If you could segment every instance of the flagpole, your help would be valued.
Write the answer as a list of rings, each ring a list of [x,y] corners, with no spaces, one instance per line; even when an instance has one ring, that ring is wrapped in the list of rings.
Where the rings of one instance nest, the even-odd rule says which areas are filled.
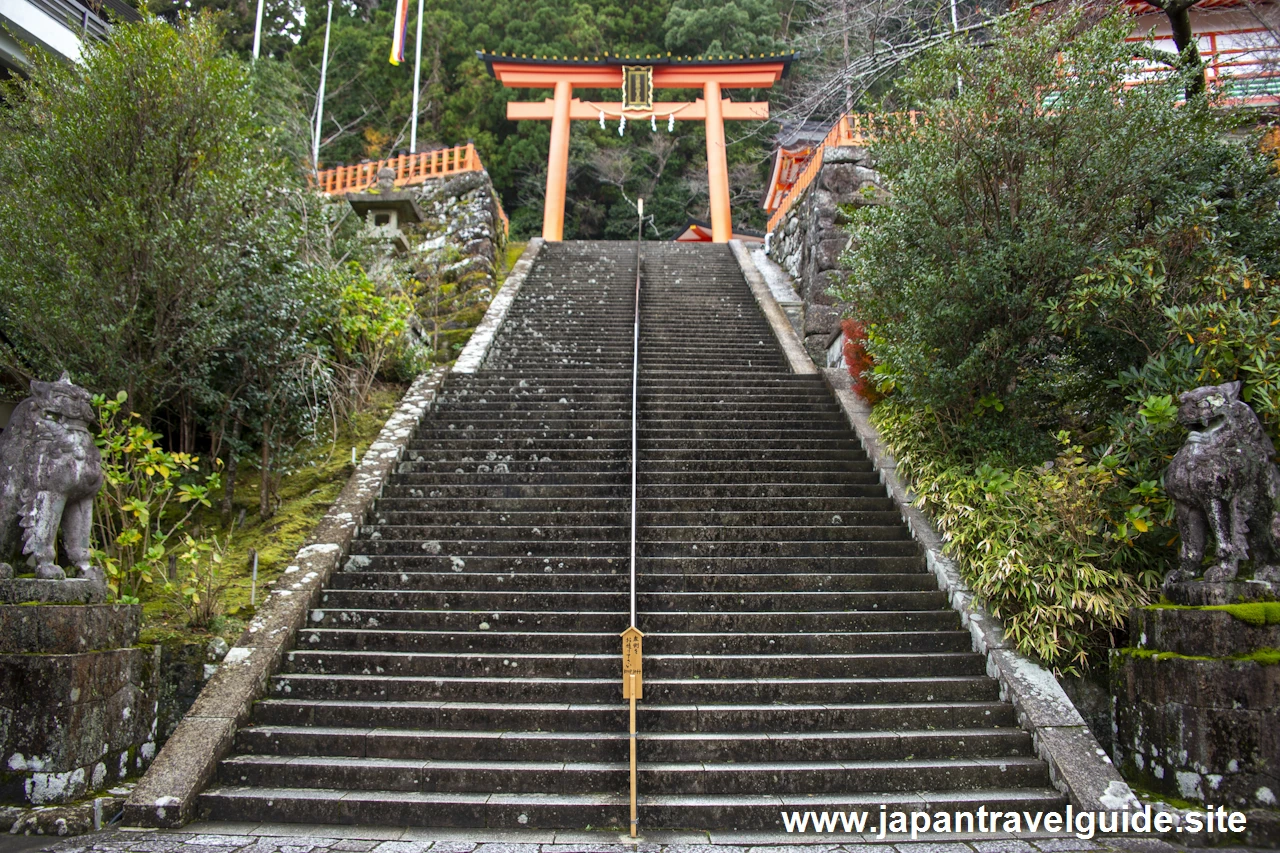
[[[410,145],[410,154],[417,152],[417,131],[419,107],[420,68],[421,58],[423,19],[423,0],[418,0],[418,13],[413,97],[412,98],[412,121]]]
[[[330,31],[333,2],[329,0],[322,60],[322,65],[317,104],[315,130],[313,141],[313,164],[317,169],[319,164],[318,159],[322,127],[322,123],[330,37]]]
[[[260,51],[261,33],[264,10],[264,0],[258,0],[257,8],[252,57],[255,62],[259,57]]]

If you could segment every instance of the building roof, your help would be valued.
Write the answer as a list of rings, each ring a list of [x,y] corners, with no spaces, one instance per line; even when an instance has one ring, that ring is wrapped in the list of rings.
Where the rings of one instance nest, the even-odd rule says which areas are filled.
[[[783,121],[778,131],[773,137],[773,145],[784,148],[795,148],[821,144],[831,129],[831,123],[813,119],[808,119],[803,121]]]
[[[122,0],[28,0],[0,0],[0,66],[22,74],[30,63],[27,45],[33,45],[68,60],[79,61],[84,41],[103,41],[108,38],[112,21],[141,21],[142,15]]]
[[[346,197],[350,205],[358,215],[363,216],[372,211],[395,210],[400,224],[414,224],[424,221],[425,217],[418,205],[413,194],[407,191],[394,191],[392,192],[369,192],[347,193]]]
[[[690,218],[672,239],[676,242],[713,242],[711,223]],[[764,233],[750,229],[733,226],[732,239],[737,239],[747,243],[764,243]]]

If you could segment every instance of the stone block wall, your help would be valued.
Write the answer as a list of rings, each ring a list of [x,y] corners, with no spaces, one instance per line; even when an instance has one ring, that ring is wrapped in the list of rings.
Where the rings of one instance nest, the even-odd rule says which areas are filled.
[[[474,286],[494,287],[496,273],[506,240],[495,192],[486,171],[463,173],[454,177],[429,180],[414,188],[418,195],[417,201],[428,220],[421,228],[423,241],[412,249],[421,260],[444,259],[449,249],[454,249],[451,272],[461,275],[474,272],[486,280],[474,282]]]
[[[457,357],[487,309],[499,282],[506,238],[497,199],[487,173],[482,171],[428,181],[418,187],[418,202],[428,220],[418,228],[416,242],[411,240],[410,257],[419,268],[434,271],[439,277],[438,290],[422,302],[424,335],[436,347],[436,361],[444,363]]]
[[[142,608],[125,605],[0,605],[0,801],[42,805],[72,801],[145,769],[156,751],[156,676],[154,655],[136,646]]]
[[[816,363],[825,365],[828,347],[840,331],[840,321],[846,308],[827,292],[843,280],[846,273],[840,269],[840,257],[849,246],[851,238],[844,228],[849,221],[841,207],[880,204],[886,199],[881,177],[872,167],[867,148],[850,146],[826,149],[818,176],[792,206],[773,233],[770,243],[770,256],[790,274],[803,301],[802,336],[806,350]]]
[[[1126,778],[1149,790],[1177,799],[1236,808],[1276,808],[1280,789],[1280,658],[1280,625],[1253,625],[1224,610],[1181,607],[1152,607],[1133,610],[1130,633],[1137,645],[1113,652],[1112,673],[1117,760]]]
[[[457,357],[486,311],[500,281],[506,246],[506,233],[500,206],[487,172],[477,171],[435,178],[395,191],[396,198],[410,197],[423,215],[423,221],[412,225],[401,224],[399,233],[370,225],[365,237],[381,249],[368,271],[375,276],[385,272],[385,267],[407,265],[409,273],[419,281],[417,300],[419,315],[408,332],[418,342],[431,346],[435,363],[448,363]],[[381,190],[374,186],[361,195],[363,199],[380,194]],[[346,196],[335,196],[332,202],[346,207]],[[403,269],[395,269],[394,276],[404,275]]]

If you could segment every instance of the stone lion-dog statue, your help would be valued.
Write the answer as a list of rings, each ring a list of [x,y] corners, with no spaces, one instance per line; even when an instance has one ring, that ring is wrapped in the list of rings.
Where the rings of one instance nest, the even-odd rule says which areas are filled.
[[[1242,383],[1237,381],[1215,386],[1204,386],[1180,395],[1177,420],[1191,431],[1186,441],[1173,457],[1164,477],[1165,490],[1174,500],[1181,543],[1179,568],[1169,574],[1165,584],[1195,580],[1200,576],[1210,533],[1215,545],[1213,564],[1203,572],[1203,581],[1217,583],[1235,580],[1242,560],[1253,559],[1254,579],[1280,584],[1280,566],[1277,559],[1280,542],[1280,514],[1276,505],[1280,494],[1280,473],[1273,461],[1275,449],[1254,411],[1238,397]]]
[[[14,409],[8,426],[0,435],[0,578],[13,577],[14,567],[24,558],[40,580],[64,580],[67,574],[57,563],[57,534],[61,525],[61,547],[70,565],[76,568],[80,577],[100,586],[104,580],[101,569],[90,565],[90,547],[93,501],[103,482],[100,454],[90,430],[96,419],[89,392],[71,383],[65,373],[58,382],[31,382],[31,395]]]

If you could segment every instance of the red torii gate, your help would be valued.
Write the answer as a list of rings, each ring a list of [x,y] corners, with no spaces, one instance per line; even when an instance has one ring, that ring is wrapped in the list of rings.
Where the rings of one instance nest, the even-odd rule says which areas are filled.
[[[722,90],[729,88],[769,88],[786,73],[795,54],[741,57],[656,57],[622,56],[584,57],[533,57],[477,52],[493,76],[508,88],[553,88],[555,97],[541,102],[513,102],[506,105],[509,120],[548,120],[552,122],[544,213],[543,238],[554,241],[562,240],[568,164],[570,125],[571,120],[597,120],[602,111],[608,118],[636,120],[701,120],[706,122],[707,157],[713,241],[726,243],[732,236],[732,230],[723,120],[768,120],[768,102],[734,103],[723,97]],[[637,108],[637,94],[643,102],[643,87],[626,89],[623,102],[586,102],[572,96],[573,88],[624,89],[624,66],[628,73],[639,71],[648,76],[648,101]],[[652,88],[702,89],[704,97],[691,102],[653,102]]]

